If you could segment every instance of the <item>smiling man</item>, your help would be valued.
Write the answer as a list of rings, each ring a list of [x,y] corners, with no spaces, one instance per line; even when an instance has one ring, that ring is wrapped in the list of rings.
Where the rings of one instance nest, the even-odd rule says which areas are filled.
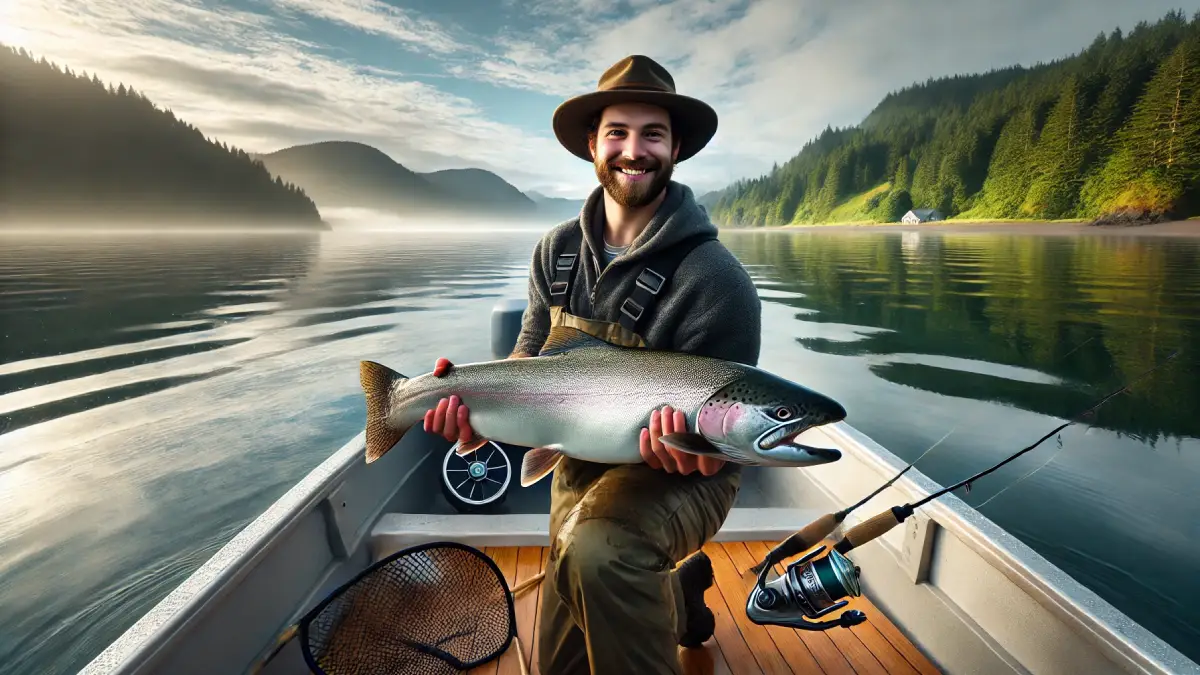
[[[717,115],[706,103],[675,93],[673,79],[663,67],[645,56],[630,56],[603,74],[597,90],[564,102],[555,112],[553,126],[560,143],[579,158],[593,163],[600,184],[589,196],[579,216],[550,230],[534,248],[528,290],[529,304],[512,358],[537,356],[554,326],[571,326],[623,346],[680,351],[757,365],[760,347],[761,306],[754,284],[738,260],[716,238],[717,230],[688,187],[672,180],[673,167],[698,153],[716,133]],[[641,465],[602,465],[564,457],[553,471],[550,520],[551,552],[543,585],[538,642],[539,669],[542,675],[681,672],[677,646],[698,647],[713,634],[714,618],[703,596],[713,581],[711,562],[698,550],[719,530],[734,502],[740,485],[740,466],[666,449],[659,439],[677,429],[700,427],[721,417],[692,420],[666,406],[653,412],[641,436]],[[427,413],[425,429],[451,440],[472,438],[468,409],[452,396]],[[453,365],[442,359],[434,371],[444,373]]]

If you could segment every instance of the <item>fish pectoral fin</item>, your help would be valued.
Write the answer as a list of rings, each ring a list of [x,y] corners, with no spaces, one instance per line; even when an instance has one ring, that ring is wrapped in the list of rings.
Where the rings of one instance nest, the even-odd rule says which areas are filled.
[[[698,455],[722,455],[722,451],[700,434],[679,432],[662,436],[659,440],[665,446],[678,451]]]
[[[589,334],[577,328],[566,326],[554,326],[551,330],[539,353],[539,356],[554,354],[576,349],[597,347],[604,348],[618,349],[619,347]]]
[[[475,432],[471,439],[466,442],[459,444],[455,451],[457,456],[464,456],[477,450],[487,443],[488,439]]]
[[[564,456],[559,449],[552,447],[540,447],[529,450],[524,456],[522,465],[521,480],[522,487],[527,487],[539,481],[555,469]]]

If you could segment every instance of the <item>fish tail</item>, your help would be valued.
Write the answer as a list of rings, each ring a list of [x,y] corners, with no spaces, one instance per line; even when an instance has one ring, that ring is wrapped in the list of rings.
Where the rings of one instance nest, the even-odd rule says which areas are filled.
[[[372,463],[386,454],[407,432],[414,425],[410,424],[401,427],[391,426],[388,421],[395,384],[407,381],[407,377],[388,367],[373,361],[362,361],[360,365],[360,379],[366,398],[366,463]]]

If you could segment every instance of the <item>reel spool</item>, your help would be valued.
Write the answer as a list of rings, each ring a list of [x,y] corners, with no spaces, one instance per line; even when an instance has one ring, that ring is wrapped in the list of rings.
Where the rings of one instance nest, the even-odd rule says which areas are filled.
[[[808,630],[821,631],[836,627],[849,627],[864,622],[867,616],[859,610],[847,610],[835,620],[812,622],[805,619],[818,619],[846,606],[849,602],[843,598],[862,596],[859,581],[860,569],[836,550],[830,550],[827,555],[817,558],[827,548],[822,544],[797,561],[790,564],[784,574],[769,582],[765,581],[772,565],[764,565],[758,575],[757,582],[747,599],[746,612],[751,621],[760,625],[777,625]]]

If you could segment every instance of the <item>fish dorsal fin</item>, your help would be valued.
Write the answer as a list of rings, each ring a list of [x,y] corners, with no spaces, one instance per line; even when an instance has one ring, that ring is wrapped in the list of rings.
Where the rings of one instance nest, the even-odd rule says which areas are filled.
[[[523,459],[521,477],[521,487],[527,487],[539,481],[555,469],[564,456],[556,446],[534,448],[527,451]]]
[[[571,350],[587,348],[605,348],[618,349],[615,345],[591,335],[580,329],[568,326],[555,326],[551,330],[539,354],[540,356],[559,353]]]

